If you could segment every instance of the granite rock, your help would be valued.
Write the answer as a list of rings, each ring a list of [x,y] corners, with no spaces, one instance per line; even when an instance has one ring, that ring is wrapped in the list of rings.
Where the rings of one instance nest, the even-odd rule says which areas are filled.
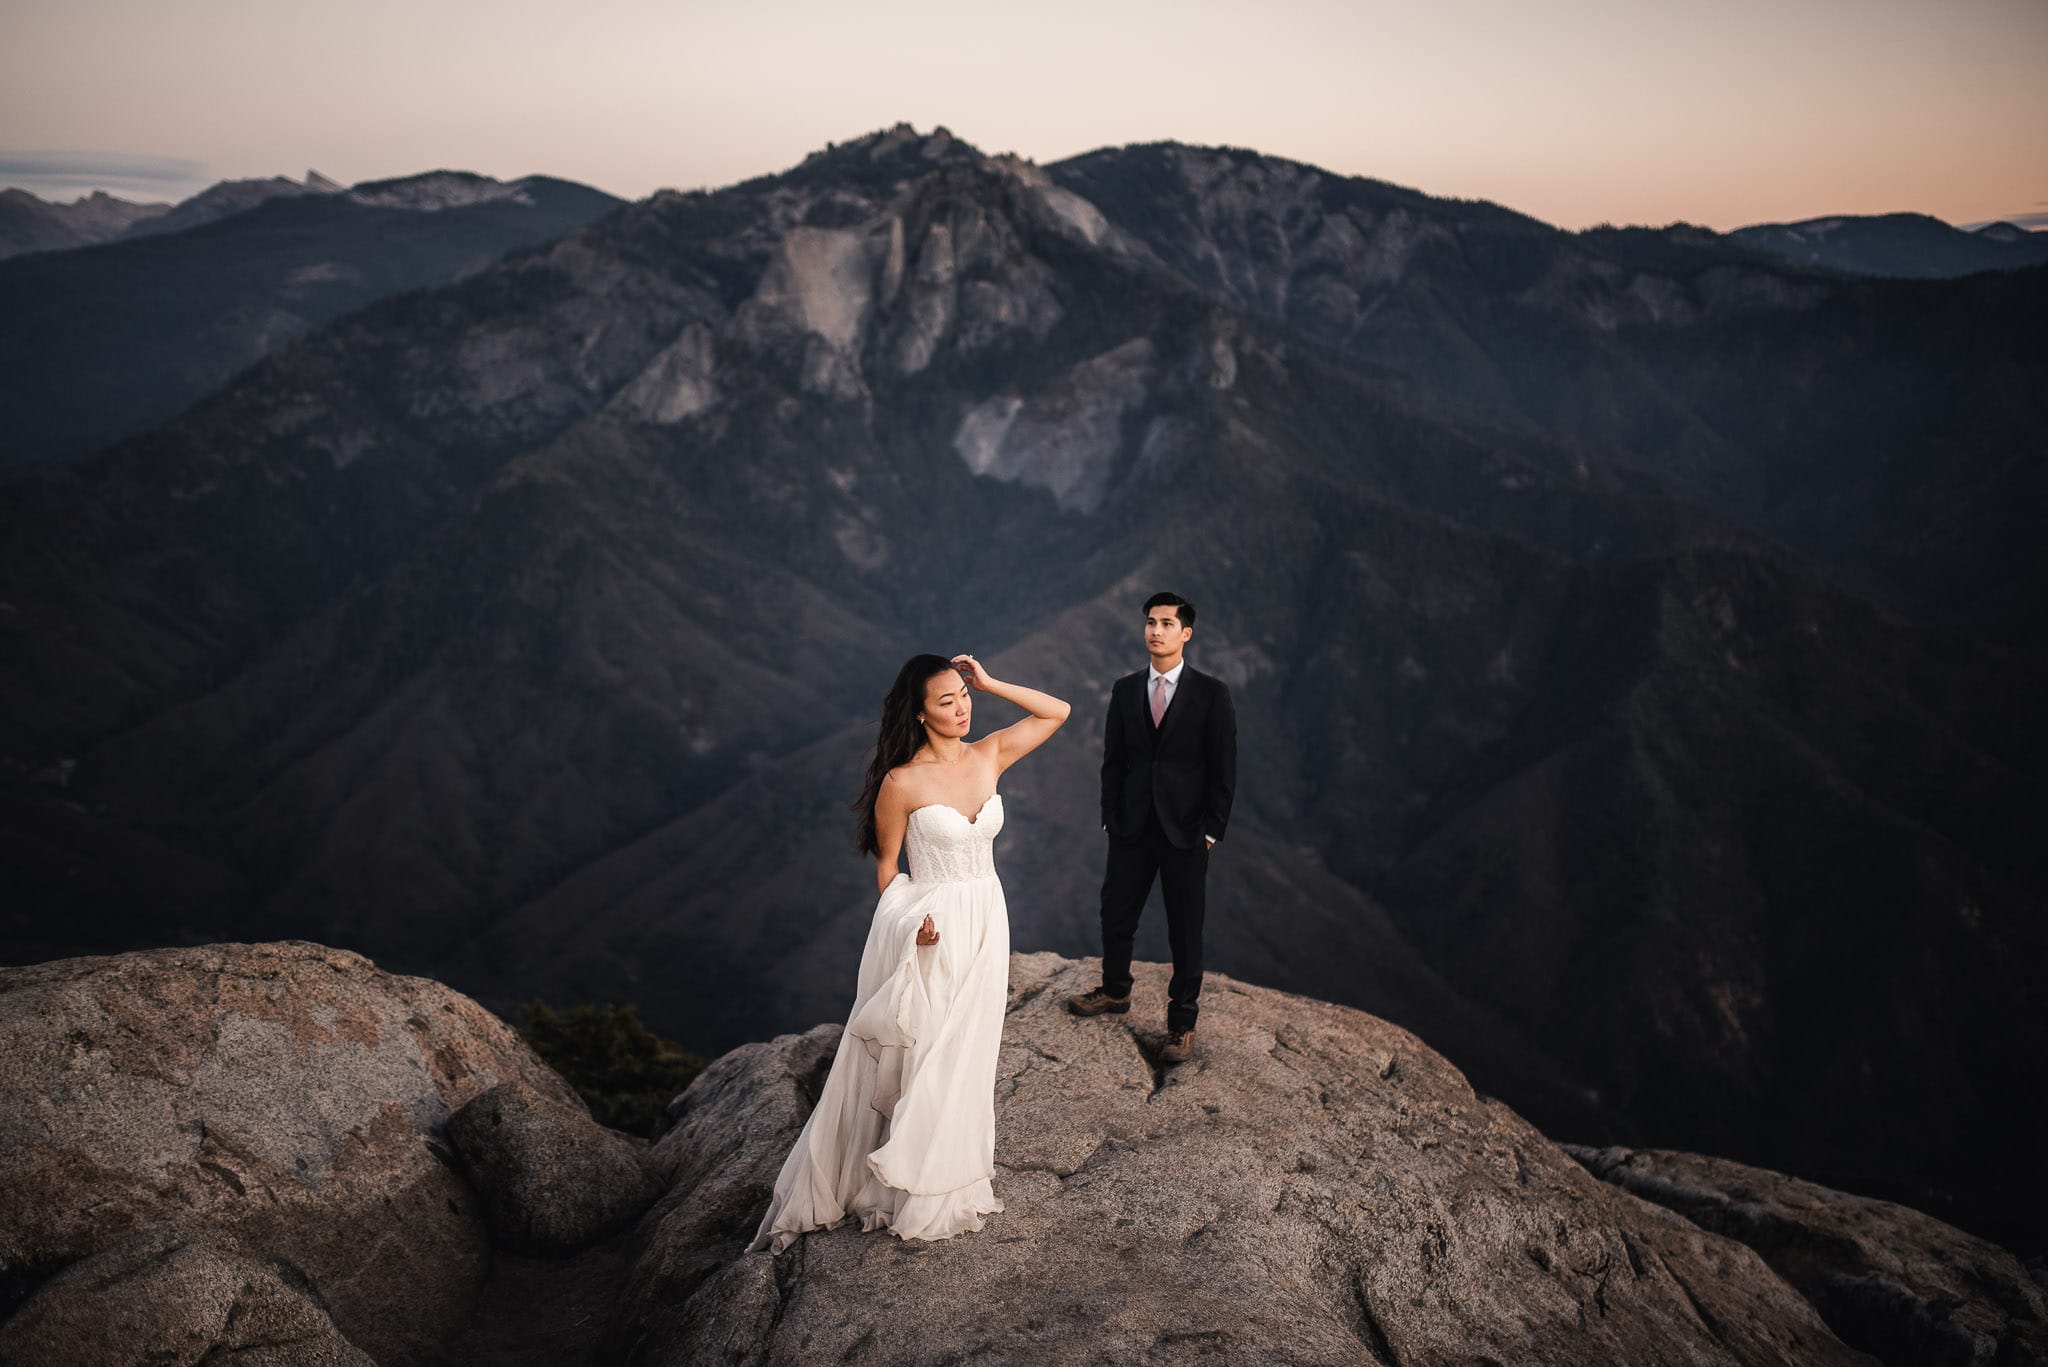
[[[420,1361],[467,1320],[488,1266],[489,1240],[482,1206],[441,1138],[450,1115],[479,1094],[513,1079],[567,1108],[582,1103],[498,1017],[438,982],[386,973],[360,955],[301,941],[150,950],[0,969],[0,1280],[27,1289],[135,1233],[165,1226],[289,1265],[320,1292],[336,1326],[380,1364]]]
[[[1900,1367],[2048,1362],[2048,1295],[2019,1260],[2002,1249],[1923,1212],[1721,1158],[1667,1150],[1565,1147],[1594,1174],[1641,1197],[1678,1212],[1701,1227],[1750,1245],[1813,1304],[1840,1338]]]
[[[633,1221],[655,1198],[657,1190],[641,1159],[641,1150],[629,1137],[597,1123],[581,1103],[571,1105],[541,1093],[529,1082],[516,1079],[495,1086],[463,1107],[450,1121],[447,1134],[481,1200],[493,1240],[500,1247],[527,1253],[566,1252],[587,1246]]]
[[[1359,1011],[1209,975],[1193,1059],[1174,1068],[1158,1061],[1167,968],[1140,963],[1131,1015],[1081,1020],[1062,1001],[1098,981],[1097,965],[1043,953],[1012,956],[1009,1007],[997,1076],[996,1192],[1007,1204],[981,1231],[930,1244],[860,1231],[857,1220],[807,1235],[781,1256],[743,1251],[839,1041],[836,1025],[741,1048],[717,1060],[690,1086],[652,1157],[670,1189],[640,1224],[641,1251],[610,1331],[608,1352],[633,1363],[1204,1361],[1238,1363],[1850,1363],[1870,1360],[1837,1340],[1810,1305],[1751,1249],[1599,1181],[1504,1105],[1475,1093],[1458,1070],[1407,1031]]]
[[[162,1226],[131,1235],[72,1265],[41,1286],[0,1328],[0,1360],[16,1367],[123,1367],[128,1364],[170,1367],[230,1361],[241,1367],[375,1367],[375,1360],[353,1345],[332,1322],[317,1291],[288,1263],[233,1252]]]

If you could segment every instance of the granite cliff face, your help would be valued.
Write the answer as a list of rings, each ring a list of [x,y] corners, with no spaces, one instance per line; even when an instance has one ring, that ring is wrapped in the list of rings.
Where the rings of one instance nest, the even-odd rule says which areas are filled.
[[[1221,149],[1125,149],[1043,169],[900,128],[717,193],[661,194],[447,285],[375,304],[274,354],[176,420],[64,470],[0,488],[0,795],[18,896],[0,930],[22,960],[184,940],[310,935],[445,978],[502,1010],[524,995],[638,1001],[650,1022],[705,1053],[829,1019],[873,896],[846,815],[882,684],[913,648],[967,649],[1076,702],[1078,721],[1005,784],[1019,819],[1001,854],[1022,941],[1081,955],[1095,942],[1094,739],[1110,681],[1135,666],[1135,604],[1166,583],[1202,605],[1193,659],[1237,692],[1247,782],[1213,888],[1212,947],[1220,970],[1400,1020],[1539,1125],[1589,1142],[1678,1144],[1930,1203],[1979,1230],[2048,1228],[2029,1162],[2048,1079],[2048,1032],[2030,985],[2048,965],[2048,746],[2037,635],[2042,364],[2033,281],[1845,285],[1697,233],[1566,235],[1522,217]]]
[[[1056,164],[1050,173],[1187,280],[1368,372],[1418,382],[1462,411],[1559,435],[1663,476],[1687,503],[1709,507],[1902,611],[1980,632],[2038,656],[2048,618],[2037,603],[2048,560],[2014,508],[2048,516],[2048,474],[2029,456],[2048,418],[2039,387],[2048,348],[2029,321],[2048,298],[2038,242],[2007,255],[2005,272],[1935,287],[1846,279],[1830,270],[1791,262],[1765,242],[1684,225],[1563,232],[1492,203],[1443,199],[1244,150],[1167,144],[1105,149]],[[1965,434],[2003,431],[1979,445]]]
[[[1132,1016],[1081,1021],[1062,1005],[1100,966],[1044,953],[1014,955],[997,1077],[996,1189],[1007,1205],[980,1232],[929,1245],[844,1226],[807,1235],[781,1257],[743,1252],[840,1038],[837,1024],[744,1046],[714,1062],[670,1108],[675,1125],[653,1148],[601,1128],[503,1024],[457,993],[312,943],[158,950],[0,970],[0,1216],[0,1359],[26,1367],[79,1362],[531,1364],[870,1361],[1353,1363],[1500,1362],[1787,1364],[2030,1361],[2043,1339],[2048,1302],[2010,1255],[1918,1213],[1695,1155],[1562,1150],[1410,1032],[1352,1009],[1211,976],[1194,1059],[1171,1068],[1157,1061],[1167,967],[1141,962]]]

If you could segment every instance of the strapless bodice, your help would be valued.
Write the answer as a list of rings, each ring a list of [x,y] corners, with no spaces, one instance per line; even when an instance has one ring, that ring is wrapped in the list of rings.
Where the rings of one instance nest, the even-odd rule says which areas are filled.
[[[928,804],[914,809],[907,818],[906,847],[911,881],[921,884],[964,881],[994,876],[993,843],[1002,826],[1003,810],[1000,794],[993,794],[984,803],[973,821],[948,804]]]

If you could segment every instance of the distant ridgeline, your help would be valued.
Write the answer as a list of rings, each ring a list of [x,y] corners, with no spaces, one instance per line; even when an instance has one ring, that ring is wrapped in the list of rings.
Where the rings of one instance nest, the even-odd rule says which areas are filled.
[[[99,197],[72,205],[47,205],[19,191],[0,192],[0,257],[0,320],[0,478],[71,458],[173,416],[243,369],[323,324],[383,297],[453,279],[527,245],[551,241],[621,203],[589,187],[540,176],[506,183],[466,173],[441,172],[344,188],[312,172],[304,183],[283,179],[224,182],[176,206],[128,206]]]
[[[2022,270],[2048,263],[2048,232],[2030,231],[2005,221],[1964,230],[1922,214],[1892,214],[1875,216],[1834,216],[1795,223],[1757,225],[1737,230],[1730,236],[1788,260],[1850,274],[1906,278],[1953,278],[1978,272]]]

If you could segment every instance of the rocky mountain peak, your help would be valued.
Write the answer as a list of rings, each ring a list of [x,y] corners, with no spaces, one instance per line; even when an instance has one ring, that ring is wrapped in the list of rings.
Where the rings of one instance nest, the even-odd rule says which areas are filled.
[[[907,122],[900,124],[842,143],[832,143],[806,157],[797,167],[779,177],[768,177],[801,184],[829,178],[866,186],[897,185],[944,166],[979,164],[987,159],[981,151],[941,126],[924,135]]]
[[[898,129],[822,154],[793,171],[708,196],[664,195],[600,227],[597,235],[660,255],[669,270],[694,282],[713,277],[729,292],[730,318],[705,316],[690,325],[614,400],[613,411],[664,424],[700,414],[737,385],[719,377],[765,371],[798,392],[845,400],[865,399],[879,380],[920,375],[941,353],[976,354],[1022,338],[1042,340],[1063,316],[1058,274],[1041,255],[1050,246],[1128,258],[1144,253],[1087,201],[1020,158],[983,158],[949,139],[932,162],[924,159],[938,135],[911,144]]]
[[[921,134],[910,122],[900,122],[887,129],[862,137],[842,146],[840,151],[862,155],[874,162],[894,157],[937,163],[951,161],[983,159],[982,154],[972,146],[958,139],[945,126],[935,126],[931,134]]]

